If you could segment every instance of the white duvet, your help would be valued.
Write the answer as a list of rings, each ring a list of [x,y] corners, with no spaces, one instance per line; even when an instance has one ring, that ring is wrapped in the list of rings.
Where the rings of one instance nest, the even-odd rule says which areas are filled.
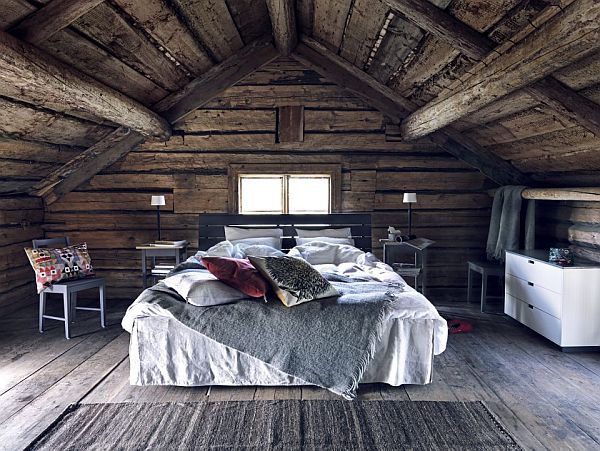
[[[149,304],[136,300],[129,308],[122,322],[123,328],[132,334],[130,354],[132,364],[131,373],[131,383],[139,385],[156,384],[195,385],[297,385],[303,382],[280,374],[264,362],[252,358],[211,340],[179,323],[168,311],[155,304]],[[393,385],[408,383],[426,383],[431,380],[432,364],[431,357],[445,351],[447,339],[447,324],[435,308],[424,296],[408,286],[400,276],[373,255],[348,245],[342,245],[320,242],[314,242],[292,248],[288,255],[306,260],[322,273],[334,273],[360,280],[402,284],[405,290],[398,295],[377,352],[361,382],[384,382]],[[208,361],[208,367],[203,366],[190,372],[190,358]],[[169,331],[156,331],[157,324],[170,328]],[[234,250],[239,258],[239,248]],[[207,277],[200,275],[199,280]]]

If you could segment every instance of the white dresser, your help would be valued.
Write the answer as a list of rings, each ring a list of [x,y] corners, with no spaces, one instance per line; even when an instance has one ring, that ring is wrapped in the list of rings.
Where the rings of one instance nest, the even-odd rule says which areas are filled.
[[[533,251],[507,251],[506,259],[505,313],[525,325],[529,327],[563,348],[600,347],[600,265],[577,264],[574,266],[564,267],[548,262],[548,250],[535,250]]]

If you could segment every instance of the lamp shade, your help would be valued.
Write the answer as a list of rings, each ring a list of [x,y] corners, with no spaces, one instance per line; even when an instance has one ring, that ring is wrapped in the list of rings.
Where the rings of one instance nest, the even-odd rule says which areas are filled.
[[[151,196],[151,205],[154,206],[164,206],[165,204],[165,197],[166,196],[162,195],[153,196],[155,195]]]
[[[416,203],[417,201],[417,197],[416,193],[404,193],[403,198],[403,203]]]

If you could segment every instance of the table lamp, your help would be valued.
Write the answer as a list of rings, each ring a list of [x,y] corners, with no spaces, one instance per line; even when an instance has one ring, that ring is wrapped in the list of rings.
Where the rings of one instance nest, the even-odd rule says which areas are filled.
[[[161,236],[160,215],[160,206],[164,206],[165,204],[165,196],[163,195],[156,195],[151,196],[151,204],[152,206],[156,206],[157,210],[157,222],[158,240],[161,240]]]
[[[409,210],[408,211],[408,225],[409,229],[408,231],[409,239],[413,239],[412,232],[412,203],[416,203],[417,202],[417,198],[416,193],[404,193],[403,198],[403,203],[408,203]]]

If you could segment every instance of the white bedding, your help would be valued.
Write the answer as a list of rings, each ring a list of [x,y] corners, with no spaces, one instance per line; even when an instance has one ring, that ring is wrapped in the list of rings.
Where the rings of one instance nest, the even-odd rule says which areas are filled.
[[[122,322],[123,328],[131,333],[130,350],[130,383],[134,385],[176,385],[187,386],[210,385],[306,385],[304,381],[280,371],[272,366],[253,357],[214,341],[177,321],[170,312],[156,305],[136,301],[128,310]],[[432,380],[433,356],[445,351],[447,336],[446,322],[440,316],[434,306],[422,295],[405,284],[406,289],[397,298],[374,356],[360,382],[383,382],[395,386],[405,384],[426,384]],[[371,254],[363,252],[351,246],[315,242],[291,249],[289,255],[304,258],[322,272],[333,272],[348,276],[391,283],[404,283],[403,279],[387,265],[378,260]]]

